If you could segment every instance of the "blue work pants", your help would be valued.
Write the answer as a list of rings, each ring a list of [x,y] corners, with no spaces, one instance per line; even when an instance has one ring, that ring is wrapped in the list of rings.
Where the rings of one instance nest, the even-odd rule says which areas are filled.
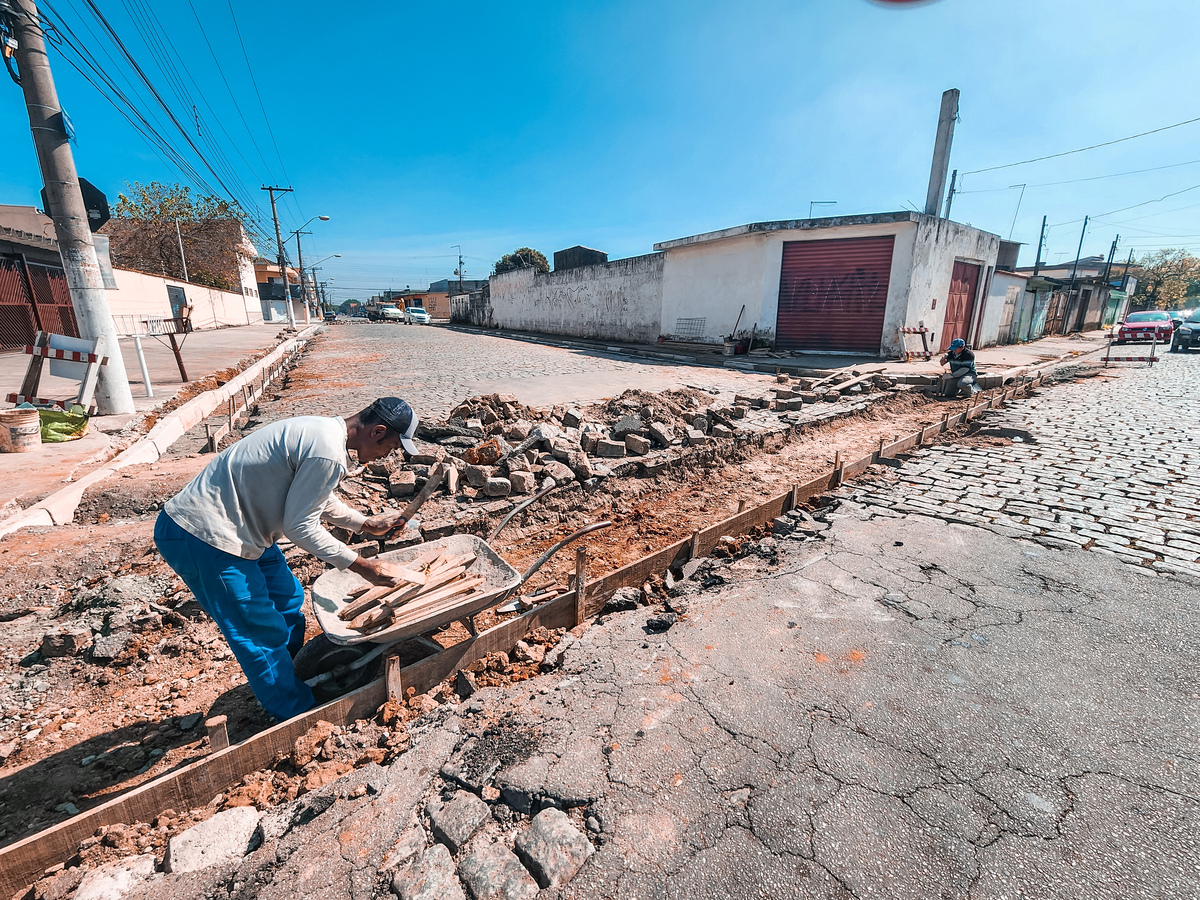
[[[188,586],[205,612],[215,621],[233,652],[260,704],[280,722],[315,706],[312,690],[296,676],[291,658],[304,643],[305,619],[302,610],[304,592],[277,545],[272,545],[256,560],[243,559],[213,547],[181,528],[165,511],[159,513],[154,532],[155,542],[163,558]]]

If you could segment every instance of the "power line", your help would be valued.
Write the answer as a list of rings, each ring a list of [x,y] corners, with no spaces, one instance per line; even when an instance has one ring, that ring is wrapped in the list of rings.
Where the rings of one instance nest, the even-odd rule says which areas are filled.
[[[1154,134],[1193,123],[1200,122],[1200,116],[1191,119],[1121,138],[1092,145],[1085,147],[1012,163],[973,170],[961,173],[963,176],[1019,166],[1074,154],[1116,144]]]
[[[1169,169],[1200,164],[1200,159],[1191,161],[1122,172],[1053,182],[1028,184],[1029,187],[1055,186],[1087,182]],[[956,190],[956,195],[1007,191],[1013,189],[1010,187],[970,190]]]
[[[291,185],[291,179],[287,171],[264,104],[250,61],[231,0],[227,0],[227,4],[235,30],[258,102],[285,179]],[[302,218],[303,212],[298,203],[292,200]]]
[[[1093,216],[1090,218],[1097,219],[1114,214],[1138,208],[1155,203],[1161,202],[1172,197],[1177,196],[1195,190],[1200,189],[1200,183],[1180,190],[1169,193],[1159,198],[1153,199]],[[1062,225],[1073,224],[1084,220],[1080,219],[1061,223],[1057,223],[1050,227],[1058,227]],[[1137,221],[1135,219],[1128,221]]]

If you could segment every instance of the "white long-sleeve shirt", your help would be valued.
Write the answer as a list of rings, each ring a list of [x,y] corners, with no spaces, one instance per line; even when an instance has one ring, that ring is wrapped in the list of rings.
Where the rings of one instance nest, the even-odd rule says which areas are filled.
[[[164,505],[165,512],[184,530],[213,547],[245,559],[256,559],[283,536],[308,552],[340,569],[348,568],[358,554],[330,534],[321,524],[321,519],[359,533],[366,517],[332,495],[348,468],[347,431],[343,418],[307,416],[288,419],[267,425],[222,451],[178,494]]]

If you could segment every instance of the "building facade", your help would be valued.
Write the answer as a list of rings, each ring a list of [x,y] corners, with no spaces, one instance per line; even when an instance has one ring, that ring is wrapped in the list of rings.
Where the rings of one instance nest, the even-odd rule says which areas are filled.
[[[902,327],[927,327],[939,348],[957,337],[969,338],[996,265],[1000,237],[950,220],[905,211],[866,215],[755,223],[658,243],[653,254],[538,274],[529,268],[490,278],[491,321],[498,327],[621,341],[648,342],[659,338],[712,344],[751,337],[785,351],[893,356],[904,351]]]

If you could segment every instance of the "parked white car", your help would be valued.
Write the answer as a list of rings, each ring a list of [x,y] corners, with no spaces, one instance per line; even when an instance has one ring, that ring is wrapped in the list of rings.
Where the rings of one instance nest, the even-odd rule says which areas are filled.
[[[410,307],[405,309],[404,314],[406,324],[430,324],[430,317],[426,309],[419,307]]]

